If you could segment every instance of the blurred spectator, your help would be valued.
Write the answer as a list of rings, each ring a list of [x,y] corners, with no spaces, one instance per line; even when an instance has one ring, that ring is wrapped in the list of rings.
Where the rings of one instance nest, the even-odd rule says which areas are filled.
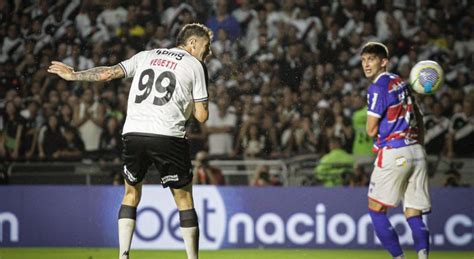
[[[56,6],[51,14],[46,17],[42,24],[42,32],[45,34],[49,35],[55,39],[59,39],[63,37],[65,33],[66,29],[65,29],[70,23],[71,22],[67,20],[63,20],[63,13],[64,9],[62,7]]]
[[[330,119],[326,128],[326,134],[329,138],[333,137],[340,138],[342,147],[346,152],[351,152],[353,145],[353,129],[351,124],[351,120],[345,115],[342,104],[338,101],[334,101],[331,106],[332,111],[332,115]]]
[[[189,5],[185,3],[183,3],[179,5],[179,7],[174,11],[173,15],[172,20],[169,21],[169,23],[164,23],[164,25],[167,25],[168,31],[168,35],[171,35],[172,37],[176,37],[180,29],[186,24],[190,23],[195,22],[196,18],[196,14],[192,6]]]
[[[236,52],[235,46],[232,41],[228,39],[227,33],[223,28],[219,28],[217,32],[216,39],[211,45],[212,50],[215,55],[219,57],[225,52],[231,52],[233,57]]]
[[[122,168],[121,158],[122,144],[121,125],[116,117],[111,116],[106,118],[104,128],[100,137],[100,143],[99,147],[100,153],[100,159],[99,159],[101,170],[108,172],[112,176],[114,184],[118,180],[122,185],[123,179],[120,172]]]
[[[267,10],[264,5],[258,3],[254,9],[256,13],[255,15],[250,14],[247,18],[247,19],[251,19],[248,23],[245,40],[242,44],[249,50],[250,45],[252,41],[256,39],[260,36],[262,36],[260,32],[262,27],[266,34],[267,33],[267,22],[268,14]],[[237,18],[240,15],[236,15]],[[256,49],[254,52],[257,51]]]
[[[7,35],[3,39],[1,46],[0,63],[4,63],[8,60],[16,62],[22,57],[24,50],[24,40],[20,37],[19,32],[19,27],[15,24],[9,24],[7,28]]]
[[[206,136],[204,128],[203,129],[204,126],[195,119],[194,116],[190,116],[192,117],[187,121],[186,126],[186,135],[190,142],[190,155],[191,157],[195,157],[198,151],[203,150],[205,149],[206,143]]]
[[[442,116],[442,107],[439,102],[435,102],[432,106],[432,114],[428,114],[423,117],[425,129],[424,140],[425,147],[427,154],[434,155],[440,155],[447,150],[445,150],[445,141],[450,125],[450,121],[446,117]]]
[[[447,139],[448,157],[474,157],[474,111],[472,102],[471,98],[466,98],[463,103],[462,110],[454,114],[451,120],[449,128],[449,134]]]
[[[3,122],[0,125],[0,161],[0,167],[4,165],[2,164],[5,162],[7,154],[6,150],[5,141],[5,134],[3,130]],[[3,121],[3,117],[2,120]]]
[[[354,130],[354,139],[352,147],[352,153],[355,159],[357,164],[364,163],[369,163],[373,162],[374,153],[372,151],[373,144],[374,140],[368,136],[366,131],[367,117],[367,107],[365,98],[361,95],[357,94],[352,97],[353,99],[353,107],[355,111],[352,116],[352,126]]]
[[[453,168],[452,168],[445,172],[446,177],[445,180],[443,187],[469,187],[469,185],[467,184],[462,183],[462,175],[457,169]]]
[[[13,98],[8,98],[7,93],[8,91],[12,91],[15,96],[17,94],[15,90],[20,88],[21,82],[19,78],[17,77],[15,72],[14,65],[12,62],[7,62],[2,65],[0,61],[0,97],[1,99],[5,98],[4,102],[3,102],[1,107],[3,108],[5,104],[5,102],[9,100],[13,100]]]
[[[53,157],[55,160],[66,161],[80,161],[82,158],[84,150],[84,145],[78,134],[76,130],[72,128],[65,128],[63,133],[64,143],[63,145],[57,152],[53,153]]]
[[[140,2],[138,14],[139,24],[144,24],[148,21],[154,24],[156,24],[160,23],[158,13],[161,13],[162,10],[159,10],[162,8],[161,4],[156,1],[148,0],[142,0]]]
[[[8,160],[16,160],[20,159],[21,153],[21,144],[22,136],[24,133],[24,119],[21,117],[19,112],[13,101],[8,101],[5,105],[5,115],[3,123],[3,137],[4,141],[5,155]]]
[[[268,186],[278,186],[282,185],[282,184],[278,177],[274,175],[270,174],[270,170],[269,166],[265,165],[259,165],[254,173],[254,175],[251,184],[251,186],[261,187]]]
[[[176,11],[177,11],[181,1],[177,0],[171,0],[168,7],[164,10],[161,17],[161,21],[164,25],[169,27],[172,23],[172,20],[177,16]]]
[[[298,154],[316,153],[317,151],[318,139],[312,127],[312,122],[310,118],[308,117],[303,117],[300,122],[300,129],[295,136],[296,143],[298,147]]]
[[[225,185],[225,179],[223,175],[221,170],[209,164],[209,160],[208,155],[206,151],[201,151],[196,154],[194,169],[194,176],[193,180],[195,184],[210,185]]]
[[[310,9],[303,5],[299,11],[297,19],[291,21],[298,30],[299,39],[305,42],[309,47],[312,52],[318,52],[318,47],[317,45],[319,40],[320,34],[323,30],[323,25],[321,19],[314,14],[312,14]]]
[[[282,83],[283,83],[291,88],[293,92],[297,92],[297,87],[299,87],[301,79],[303,75],[304,68],[306,64],[304,62],[302,58],[302,47],[301,43],[297,42],[292,42],[288,47],[287,55],[278,61],[280,71],[279,71],[282,76]]]
[[[242,150],[243,156],[246,159],[253,159],[261,157],[262,154],[265,147],[266,141],[266,136],[262,132],[258,125],[253,121],[246,121],[242,126],[239,135],[239,142],[238,144]]]
[[[146,37],[145,33],[146,33],[145,29],[143,25],[139,23],[139,8],[133,5],[128,6],[126,21],[116,30],[116,35],[124,40],[130,46],[135,49],[139,49],[143,38],[144,40]]]
[[[97,19],[97,23],[102,24],[106,27],[110,35],[115,35],[116,30],[127,20],[127,10],[123,7],[118,5],[118,0],[110,0],[106,2],[105,9],[98,15]]]
[[[91,59],[86,58],[85,56],[81,55],[80,45],[75,43],[72,47],[71,51],[71,55],[65,58],[62,62],[78,70],[86,70],[91,68],[95,65],[94,64]]]
[[[120,126],[116,117],[108,117],[105,121],[105,126],[100,137],[100,142],[99,146],[100,154],[101,161],[109,161],[115,163],[120,163],[120,158],[122,147],[122,139]]]
[[[300,128],[301,120],[300,116],[301,115],[297,114],[293,116],[291,120],[283,131],[281,135],[281,145],[282,151],[285,156],[290,156],[298,153],[299,151],[298,140],[298,136],[302,136],[302,129]]]
[[[117,95],[113,88],[109,88],[104,90],[101,96],[101,104],[102,104],[105,111],[105,117],[115,117],[120,125],[121,125],[125,118],[125,114],[124,107],[120,102],[121,102],[121,95]]]
[[[243,34],[245,34],[249,25],[249,24],[252,20],[254,18],[258,15],[257,14],[256,10],[252,9],[252,4],[250,0],[240,0],[239,3],[240,6],[232,11],[232,16],[239,22],[242,33]]]
[[[26,160],[31,160],[37,156],[37,147],[40,124],[37,117],[39,109],[39,105],[36,101],[32,101],[28,104],[27,108],[20,113],[24,120],[24,133],[22,137],[22,151],[21,153],[25,155]]]
[[[73,124],[73,110],[69,104],[63,104],[59,110],[59,116],[58,120],[60,125],[65,128],[75,128]]]
[[[215,15],[210,17],[205,24],[213,31],[214,35],[217,35],[220,28],[224,29],[227,33],[230,40],[235,40],[241,36],[241,30],[240,25],[233,15],[229,14],[228,9],[228,0],[217,0],[216,2]]]
[[[54,115],[49,115],[47,118],[47,123],[40,130],[38,141],[39,155],[40,160],[46,160],[50,161],[59,159],[60,150],[65,148],[65,140],[62,133],[63,129],[58,123],[58,118]]]
[[[205,125],[206,131],[208,135],[209,147],[209,155],[216,156],[227,156],[231,154],[234,148],[233,143],[233,133],[235,129],[236,125],[236,119],[237,119],[230,106],[230,101],[229,97],[226,93],[225,95],[220,97],[217,101],[217,105],[214,105],[214,108],[210,108],[209,118]],[[210,103],[210,107],[214,104]]]
[[[8,184],[9,183],[9,179],[7,171],[7,166],[6,166],[2,163],[0,163],[0,185]],[[4,161],[1,161],[2,155],[0,150],[0,162],[2,162]],[[1,139],[1,135],[0,137]]]
[[[401,18],[400,23],[402,31],[403,36],[407,38],[410,38],[414,36],[420,28],[419,27],[416,22],[416,13],[413,8],[407,8],[406,13],[405,11],[404,16],[400,17]]]
[[[263,118],[261,129],[263,133],[266,137],[265,138],[265,145],[263,150],[264,158],[272,158],[279,157],[280,155],[280,146],[278,140],[278,131],[276,127],[274,127],[274,123],[273,121],[274,119],[271,114],[265,114]]]
[[[75,24],[80,34],[81,38],[88,40],[90,39],[91,42],[104,42],[109,41],[110,35],[107,28],[105,24],[97,22],[98,12],[98,7],[90,6],[83,3],[80,13],[75,17]]]
[[[344,174],[349,174],[352,170],[354,162],[354,158],[341,147],[341,139],[333,137],[329,142],[330,152],[322,157],[319,161],[317,166],[314,170],[315,174],[315,178],[322,183],[325,187],[342,186]]]
[[[352,187],[364,186],[368,186],[369,182],[370,182],[370,178],[365,171],[363,166],[361,165],[355,165],[353,174],[349,174],[345,175],[350,179],[342,179],[345,181],[344,184],[345,185],[347,184]],[[348,183],[345,182],[348,181]]]
[[[164,48],[172,47],[173,43],[169,38],[167,34],[166,29],[163,25],[159,25],[156,29],[155,33],[146,46],[147,49]]]
[[[82,96],[80,103],[74,107],[74,112],[73,123],[78,129],[85,146],[85,151],[92,155],[92,153],[99,150],[100,138],[102,131],[104,116],[105,112],[102,105],[96,100],[95,100],[93,91],[89,88],[86,88]]]

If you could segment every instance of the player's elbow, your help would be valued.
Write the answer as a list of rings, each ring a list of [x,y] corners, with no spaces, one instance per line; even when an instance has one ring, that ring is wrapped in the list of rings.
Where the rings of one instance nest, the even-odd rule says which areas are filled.
[[[112,76],[113,75],[108,73],[106,74],[101,75],[101,77],[99,81],[106,82],[110,81],[114,79]]]
[[[205,123],[208,119],[209,114],[208,110],[208,106],[207,102],[197,102],[199,103],[195,103],[194,112],[194,117],[201,123]]]
[[[378,132],[378,128],[377,125],[378,124],[371,123],[367,124],[367,126],[366,131],[368,136],[373,138],[377,136]]]
[[[208,113],[206,112],[196,112],[194,115],[197,120],[201,123],[205,123],[208,119]]]
[[[378,118],[377,118],[370,116],[368,118],[366,129],[368,136],[372,137],[373,138],[377,136],[378,132]]]
[[[374,129],[367,129],[367,133],[369,137],[375,138],[377,135],[377,130],[376,128]]]

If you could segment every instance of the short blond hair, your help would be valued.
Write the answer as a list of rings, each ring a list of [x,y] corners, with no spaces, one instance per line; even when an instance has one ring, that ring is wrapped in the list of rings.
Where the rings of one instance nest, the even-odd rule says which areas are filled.
[[[188,24],[183,27],[178,34],[176,40],[176,44],[177,46],[181,46],[185,45],[187,40],[192,36],[203,37],[207,37],[211,42],[213,37],[213,33],[209,28],[202,24],[198,23],[191,23],[193,24]]]

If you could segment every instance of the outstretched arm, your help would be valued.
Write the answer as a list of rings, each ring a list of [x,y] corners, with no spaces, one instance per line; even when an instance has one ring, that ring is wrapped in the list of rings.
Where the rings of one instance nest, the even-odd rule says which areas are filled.
[[[92,82],[99,81],[108,81],[119,78],[123,78],[125,75],[124,71],[121,66],[117,64],[118,65],[108,67],[104,66],[99,67],[95,67],[87,70],[75,72],[73,68],[63,63],[57,61],[53,61],[47,71],[50,73],[56,74],[62,78],[68,81],[88,81]]]

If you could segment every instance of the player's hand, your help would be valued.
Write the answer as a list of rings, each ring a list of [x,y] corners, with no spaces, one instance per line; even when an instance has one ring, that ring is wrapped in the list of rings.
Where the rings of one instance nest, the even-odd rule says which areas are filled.
[[[74,80],[74,69],[71,67],[61,62],[56,61],[52,61],[47,71],[50,73],[56,74],[62,78],[68,81]]]

